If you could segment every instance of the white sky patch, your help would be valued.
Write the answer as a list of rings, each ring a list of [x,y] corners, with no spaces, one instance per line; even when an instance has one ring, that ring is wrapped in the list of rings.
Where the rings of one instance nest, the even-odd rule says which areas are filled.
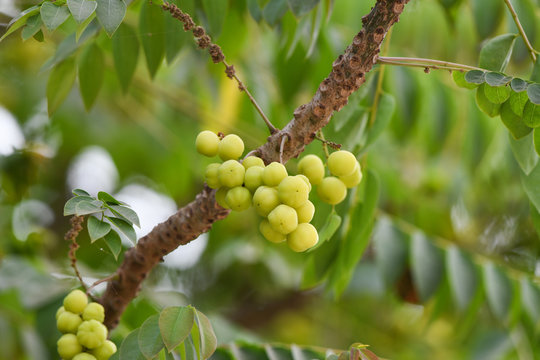
[[[111,193],[115,188],[119,177],[117,169],[111,156],[106,150],[98,146],[91,146],[83,149],[79,155],[73,160],[69,167],[67,180],[70,191],[76,188],[82,189],[95,196],[100,191]]]
[[[19,149],[23,147],[25,143],[25,139],[21,129],[14,116],[10,113],[4,108],[0,106],[0,155],[9,155],[14,152],[14,149]]]

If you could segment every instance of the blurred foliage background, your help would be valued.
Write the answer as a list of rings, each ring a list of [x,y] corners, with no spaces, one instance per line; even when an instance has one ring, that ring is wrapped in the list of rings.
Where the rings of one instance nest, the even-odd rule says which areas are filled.
[[[538,214],[523,190],[521,170],[512,153],[508,131],[498,119],[489,118],[476,107],[474,93],[456,86],[447,70],[425,73],[420,69],[386,66],[381,80],[381,65],[368,74],[367,82],[325,129],[325,136],[358,154],[364,168],[373,173],[380,186],[373,237],[342,296],[336,296],[328,270],[347,231],[346,226],[314,254],[293,254],[285,247],[265,242],[258,230],[256,215],[251,211],[233,214],[192,243],[173,252],[145,281],[142,294],[130,305],[112,339],[116,342],[165,305],[192,304],[210,316],[221,344],[233,341],[292,343],[344,349],[354,342],[366,343],[379,356],[396,359],[540,359],[538,324],[540,317],[540,293],[534,285],[539,268]],[[142,0],[130,2],[124,21],[135,33],[118,32],[115,36],[131,37],[141,44],[164,41],[165,49],[152,80],[143,49],[139,48],[134,77],[125,93],[115,70],[112,42],[103,30],[76,46],[71,56],[78,59],[90,44],[97,44],[103,52],[103,85],[92,110],[86,111],[76,83],[52,117],[48,117],[46,91],[50,71],[42,68],[61,42],[78,27],[71,18],[54,33],[44,30],[45,41],[21,40],[20,30],[0,43],[0,304],[0,359],[54,359],[57,337],[53,314],[68,290],[78,285],[69,266],[68,243],[62,239],[70,224],[61,211],[73,188],[82,188],[94,194],[103,189],[132,205],[141,219],[140,237],[194,197],[202,188],[204,167],[210,162],[195,153],[194,138],[202,128],[241,135],[250,150],[265,142],[267,130],[247,99],[185,32],[163,12],[157,12],[161,30],[138,29]],[[208,1],[179,1],[179,5],[207,28],[275,125],[282,127],[291,119],[294,108],[309,100],[334,61],[361,28],[361,17],[369,12],[375,1],[338,0],[310,1],[316,6],[303,14],[293,14],[284,0]],[[483,40],[516,29],[502,0],[411,0],[386,41],[384,55],[434,58],[475,65]],[[80,235],[79,265],[88,284],[113,273],[119,264],[102,243],[91,247],[85,231]],[[390,122],[376,141],[366,146],[366,125],[378,81],[382,84]],[[540,49],[539,0],[513,0],[533,45]],[[519,37],[507,73],[527,78],[533,66]],[[355,194],[337,210],[354,232],[370,224],[350,223],[349,211],[356,206]],[[33,2],[0,3],[6,21]],[[320,230],[331,208],[317,201],[316,225]],[[322,155],[321,143],[313,142],[306,151]],[[305,264],[316,268],[319,275],[305,275]],[[295,172],[295,159],[286,166]]]

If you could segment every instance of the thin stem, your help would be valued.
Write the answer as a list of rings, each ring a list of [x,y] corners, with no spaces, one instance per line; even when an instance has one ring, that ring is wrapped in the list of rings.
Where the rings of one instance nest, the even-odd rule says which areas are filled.
[[[70,220],[71,224],[71,228],[66,234],[64,238],[71,242],[70,249],[68,254],[71,262],[71,267],[73,268],[76,275],[80,282],[82,287],[86,290],[86,286],[78,269],[77,265],[76,252],[79,247],[78,243],[77,243],[76,239],[78,235],[82,229],[82,224],[84,220],[84,216],[73,216]]]
[[[529,51],[531,57],[534,63],[535,61],[536,63],[536,52],[533,47],[528,38],[520,22],[517,14],[510,1],[511,0],[504,0],[512,16],[520,34],[523,39],[526,46]]]
[[[102,279],[96,281],[86,289],[86,291],[87,295],[91,295],[90,292],[93,288],[100,284],[104,282],[106,282],[112,279],[116,276],[117,276],[117,273],[114,273]]]
[[[326,158],[328,159],[329,155],[329,153],[327,144],[327,140],[326,140],[322,131],[323,130],[319,130],[317,133],[317,139],[318,139],[322,142],[323,146],[323,149],[325,153]]]
[[[456,71],[462,71],[475,70],[486,71],[488,70],[477,67],[456,63],[450,62],[431,59],[419,58],[397,57],[380,57],[377,59],[377,63],[384,64],[414,67],[418,67],[426,69],[440,69]]]
[[[287,141],[288,137],[287,133],[282,136],[280,147],[280,151],[279,155],[280,159],[280,163],[283,164],[283,154],[285,142]]]

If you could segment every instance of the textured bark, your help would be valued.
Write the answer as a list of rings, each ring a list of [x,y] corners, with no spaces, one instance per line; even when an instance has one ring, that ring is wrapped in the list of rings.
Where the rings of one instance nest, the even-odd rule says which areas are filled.
[[[378,0],[371,12],[362,18],[363,28],[354,38],[343,54],[334,61],[331,73],[320,85],[312,100],[296,109],[292,120],[280,131],[270,136],[264,144],[255,151],[267,163],[280,160],[280,147],[284,136],[288,138],[283,147],[282,160],[285,162],[291,158],[296,157],[304,150],[305,146],[314,140],[316,132],[328,123],[334,111],[338,111],[347,104],[348,97],[364,83],[366,74],[376,63],[382,41],[392,25],[399,20],[399,16],[408,0]],[[161,261],[162,257],[182,245],[186,244],[211,228],[214,222],[226,217],[229,212],[215,203],[214,191],[205,187],[190,204],[180,209],[166,221],[158,225],[147,235],[140,239],[135,247],[126,252],[124,261],[117,271],[117,276],[109,282],[106,291],[101,300],[106,312],[105,325],[110,329],[114,328],[128,303],[136,296],[144,279],[152,268]]]

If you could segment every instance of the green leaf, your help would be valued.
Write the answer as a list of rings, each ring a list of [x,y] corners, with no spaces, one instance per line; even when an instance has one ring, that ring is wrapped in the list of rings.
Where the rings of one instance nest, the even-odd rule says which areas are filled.
[[[28,19],[32,16],[40,13],[40,7],[36,5],[29,8],[25,10],[17,17],[10,21],[7,27],[7,30],[0,39],[1,41],[8,36],[26,24]]]
[[[533,143],[533,134],[529,133],[528,135],[518,140],[515,139],[511,136],[509,136],[510,145],[515,158],[522,170],[527,175],[533,170],[538,162],[539,158],[535,151]]]
[[[540,187],[537,185],[540,184],[540,166],[538,163],[534,168],[528,175],[522,174],[521,178],[523,187],[527,195],[530,200],[534,205],[536,209],[540,211]],[[538,157],[534,152],[533,154],[538,158]]]
[[[99,193],[98,191],[97,198],[100,200],[109,205],[120,205],[125,204],[115,198],[111,195],[103,191],[100,191]]]
[[[503,73],[510,59],[517,34],[504,34],[488,40],[483,46],[480,52],[479,59],[479,67],[489,70]]]
[[[504,5],[502,1],[482,0],[471,0],[470,2],[472,9],[472,13],[474,18],[473,22],[481,39],[484,39],[493,34],[499,25],[504,13]]]
[[[99,21],[109,36],[112,37],[124,18],[126,13],[126,5],[124,0],[97,0],[97,5],[96,14]]]
[[[120,253],[122,249],[122,244],[120,236],[114,231],[110,231],[110,232],[106,234],[103,238],[103,239],[105,243],[108,247],[110,251],[115,258],[117,260]]]
[[[123,341],[118,351],[120,360],[144,360],[146,359],[140,350],[138,340],[140,328],[135,330],[130,333],[127,336]]]
[[[532,103],[536,105],[540,105],[540,84],[531,84],[527,89],[527,94],[529,99]]]
[[[462,88],[469,89],[473,89],[475,88],[479,85],[473,81],[470,82],[465,79],[466,73],[461,71],[453,71],[452,73],[452,77],[457,86]],[[483,76],[484,75],[478,75],[483,79],[480,83],[484,83]],[[478,73],[483,74],[484,74],[484,72],[476,70],[472,70],[474,71],[478,71]]]
[[[519,139],[525,136],[530,133],[532,129],[524,124],[522,118],[514,113],[512,110],[510,101],[506,101],[501,107],[500,112],[501,120],[511,133],[515,139]]]
[[[139,43],[135,31],[128,24],[121,24],[116,33],[112,38],[112,47],[115,69],[124,93],[127,92],[133,76],[136,69],[139,52]]]
[[[58,6],[51,2],[44,2],[41,7],[40,12],[42,20],[46,27],[51,31],[55,30],[57,28],[66,21],[69,16],[69,11],[67,7],[62,5]]]
[[[111,229],[111,224],[104,222],[93,216],[89,216],[87,223],[88,232],[92,243],[108,234]]]
[[[171,351],[184,341],[190,333],[195,322],[195,310],[189,306],[187,307],[170,307],[166,308],[160,313],[159,322],[159,326],[163,339],[165,345],[169,351]]]
[[[532,128],[535,128],[540,126],[540,105],[537,105],[529,101],[528,100],[524,107],[523,114],[523,120],[524,124]]]
[[[193,343],[189,337],[188,337],[178,346],[177,350],[182,360],[198,360],[197,354],[196,354]],[[232,360],[234,359],[229,359]]]
[[[82,23],[92,15],[97,8],[97,4],[96,0],[67,0],[67,3],[69,10],[73,16],[73,17],[79,24]]]
[[[499,114],[501,105],[492,103],[486,96],[484,90],[487,84],[483,84],[477,89],[476,96],[476,101],[479,108],[490,117],[494,117]]]
[[[217,347],[217,339],[211,324],[208,318],[201,312],[195,309],[196,321],[200,332],[201,346],[201,355],[202,359],[208,359],[213,354]]]
[[[465,256],[461,250],[454,246],[451,246],[446,253],[446,269],[454,300],[458,308],[462,311],[468,307],[475,295],[478,284],[478,277],[476,269],[474,265],[469,258]]]
[[[259,5],[258,0],[247,0],[247,5],[249,12],[254,20],[257,22],[259,22],[262,20],[263,16],[261,7]]]
[[[376,110],[377,112],[374,123],[367,133],[367,137],[364,149],[373,144],[390,122],[393,116],[395,111],[396,103],[394,96],[390,94],[386,93],[382,93],[379,100],[379,104]]]
[[[214,38],[217,38],[220,34],[227,14],[228,6],[228,1],[218,0],[202,0],[203,8],[209,25],[208,30],[209,34]]]
[[[99,24],[98,19],[97,21],[95,11],[93,14],[88,17],[85,21],[78,25],[77,29],[75,33],[75,41],[78,42],[86,30],[91,24],[95,24],[96,27],[101,27]]]
[[[523,307],[528,316],[529,316],[534,324],[538,324],[540,320],[540,290],[527,279],[523,277],[520,282],[521,296]]]
[[[134,224],[140,228],[140,224],[138,216],[136,212],[130,208],[120,205],[110,205],[109,208],[113,213],[121,218],[131,224]]]
[[[47,95],[48,111],[49,117],[53,114],[63,102],[69,93],[76,78],[76,66],[74,58],[65,60],[54,68],[51,73],[48,80],[46,93]]]
[[[198,325],[196,321],[194,321],[194,323],[190,333],[190,338],[193,343],[194,348],[197,355],[197,359],[202,359],[201,356],[201,334]]]
[[[92,43],[88,47],[82,54],[78,64],[79,89],[86,109],[88,110],[92,107],[103,84],[105,64],[103,53],[101,49],[96,43]]]
[[[141,6],[139,25],[139,32],[143,49],[146,59],[147,67],[152,78],[154,77],[163,60],[165,53],[165,38],[164,33],[165,25],[164,14],[163,10],[158,7],[151,5],[148,1],[144,1]]]
[[[465,81],[469,83],[476,84],[483,84],[485,81],[485,77],[486,73],[482,71],[478,70],[472,70],[467,72],[464,76]]]
[[[300,17],[306,14],[319,4],[320,0],[287,0],[289,7],[294,15],[297,17]]]
[[[130,240],[134,243],[136,243],[137,239],[136,233],[131,224],[120,218],[106,216],[112,223],[115,226],[119,229],[122,234],[123,234]]]
[[[513,289],[509,280],[499,269],[497,269],[493,263],[486,263],[484,267],[484,281],[488,303],[495,316],[502,322],[506,322],[508,319],[512,298]]]
[[[68,200],[65,205],[63,215],[65,216],[74,215],[76,212],[76,206],[79,202],[84,201],[92,201],[96,200],[92,197],[88,196],[75,196]]]
[[[535,62],[533,66],[533,70],[530,79],[530,81],[532,81],[536,83],[540,83],[540,56],[537,56],[536,62]]]
[[[540,155],[540,129],[539,131],[537,127],[534,131],[533,138],[534,147],[536,152],[536,153]]]
[[[21,33],[22,39],[26,41],[28,39],[36,34],[41,28],[42,22],[40,14],[39,13],[27,19],[26,25],[23,29]]]
[[[156,314],[150,317],[144,322],[140,328],[138,335],[138,342],[139,348],[141,352],[146,358],[150,360],[154,358],[164,347],[164,345],[159,326],[159,321],[160,315]]]
[[[384,281],[388,287],[392,287],[397,281],[403,273],[407,264],[408,250],[407,235],[394,226],[390,219],[386,217],[381,217],[378,221],[374,232],[373,239],[375,255],[375,261],[377,268],[381,274]]]
[[[36,41],[41,42],[45,41],[44,40],[44,36],[42,30],[40,29],[39,31],[35,33],[33,37]]]
[[[336,213],[334,209],[333,209],[328,216],[323,226],[319,232],[319,241],[315,246],[308,250],[308,253],[313,251],[320,247],[324,242],[329,241],[338,229],[342,222],[342,218]]]
[[[102,206],[102,205],[101,201],[94,200],[92,201],[82,201],[77,203],[75,207],[75,213],[77,216],[81,216],[86,215],[102,212],[105,210]]]
[[[484,87],[484,93],[487,99],[492,103],[497,104],[501,104],[505,102],[509,98],[512,91],[509,87],[505,86],[500,86],[496,87],[485,84]]]
[[[520,117],[522,117],[524,107],[528,100],[528,97],[526,92],[512,92],[508,101],[511,109],[514,113]]]
[[[434,246],[432,242],[424,234],[416,232],[412,237],[411,254],[411,266],[413,281],[422,301],[425,302],[433,295],[441,283],[444,271],[442,255],[440,249]]]
[[[271,26],[275,26],[281,19],[288,9],[287,0],[270,0],[266,5],[263,10],[263,16],[266,22]]]
[[[517,78],[513,78],[511,82],[511,88],[516,92],[522,92],[526,90],[529,84],[529,83],[524,80]]]
[[[75,195],[80,196],[90,196],[90,194],[84,190],[82,189],[75,189],[73,191],[72,189],[72,193]]]
[[[512,77],[509,77],[501,73],[495,72],[487,72],[485,76],[485,82],[491,86],[498,87],[508,84],[512,79]]]

